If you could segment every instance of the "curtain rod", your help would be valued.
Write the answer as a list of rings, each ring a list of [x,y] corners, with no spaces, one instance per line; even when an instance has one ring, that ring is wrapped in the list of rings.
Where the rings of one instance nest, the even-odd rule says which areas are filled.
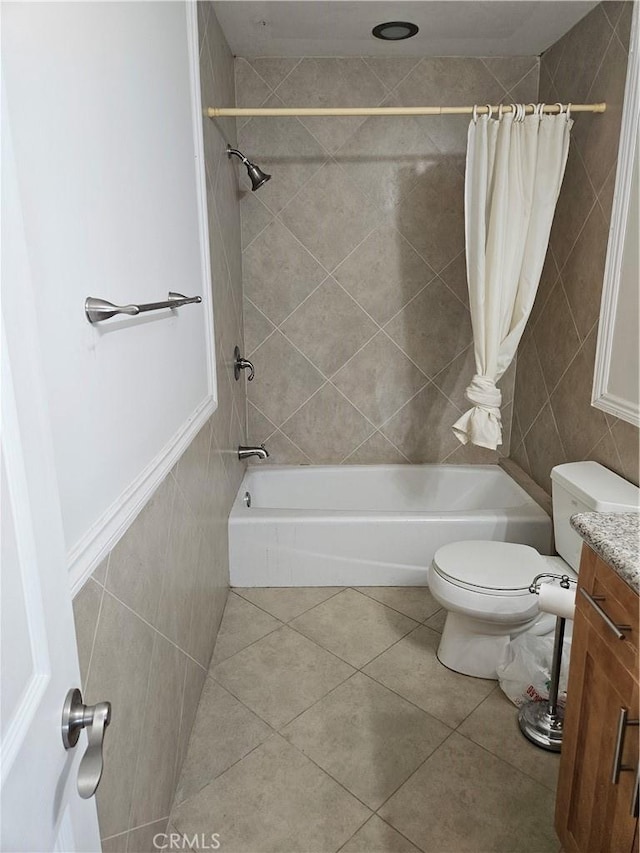
[[[499,106],[480,105],[476,107],[472,106],[373,107],[321,108],[241,108],[209,107],[204,111],[209,118],[224,117],[288,116],[352,116],[451,115],[473,114],[476,108],[476,114],[498,113]],[[570,113],[605,113],[607,106],[605,102],[589,104],[570,104]],[[558,104],[551,104],[543,106],[543,112],[554,114],[561,112],[566,108]],[[512,111],[512,104],[502,105],[502,111],[507,113]],[[530,114],[534,112],[535,105],[528,104],[525,111]]]

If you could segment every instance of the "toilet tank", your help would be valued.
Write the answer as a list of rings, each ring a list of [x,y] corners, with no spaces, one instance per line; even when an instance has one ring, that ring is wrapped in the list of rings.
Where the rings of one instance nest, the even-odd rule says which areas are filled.
[[[553,516],[556,551],[574,570],[578,572],[582,543],[582,539],[569,524],[572,515],[583,512],[619,513],[628,512],[638,512],[640,505],[640,489],[598,463],[591,461],[585,461],[562,464],[553,468],[551,473]]]

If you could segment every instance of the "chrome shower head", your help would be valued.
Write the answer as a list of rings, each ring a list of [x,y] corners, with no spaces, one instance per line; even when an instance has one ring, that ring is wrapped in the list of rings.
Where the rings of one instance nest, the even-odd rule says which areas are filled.
[[[238,157],[246,167],[248,175],[252,185],[252,192],[258,189],[271,179],[271,175],[267,174],[256,165],[250,161],[239,151],[227,144],[227,153],[229,158],[233,155]]]

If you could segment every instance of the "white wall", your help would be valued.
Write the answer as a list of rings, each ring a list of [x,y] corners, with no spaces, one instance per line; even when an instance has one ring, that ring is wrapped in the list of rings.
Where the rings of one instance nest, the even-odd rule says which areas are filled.
[[[38,298],[38,322],[47,364],[47,381],[66,543],[76,579],[87,572],[118,536],[214,407],[215,371],[206,238],[197,39],[194,5],[181,2],[107,3],[7,4],[3,10],[3,60],[9,109],[16,142],[18,172],[31,267]],[[203,297],[203,304],[89,325],[82,306],[89,295],[120,303],[161,301],[172,290]]]

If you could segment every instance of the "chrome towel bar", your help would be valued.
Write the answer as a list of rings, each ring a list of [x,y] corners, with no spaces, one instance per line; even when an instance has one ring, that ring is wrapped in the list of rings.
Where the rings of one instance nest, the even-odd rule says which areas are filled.
[[[139,304],[131,304],[118,306],[100,298],[88,297],[85,301],[85,313],[89,323],[96,323],[110,318],[118,314],[123,314],[135,316],[141,313],[169,308],[177,308],[189,304],[199,304],[202,300],[201,296],[188,297],[176,292],[169,292],[167,301]]]

